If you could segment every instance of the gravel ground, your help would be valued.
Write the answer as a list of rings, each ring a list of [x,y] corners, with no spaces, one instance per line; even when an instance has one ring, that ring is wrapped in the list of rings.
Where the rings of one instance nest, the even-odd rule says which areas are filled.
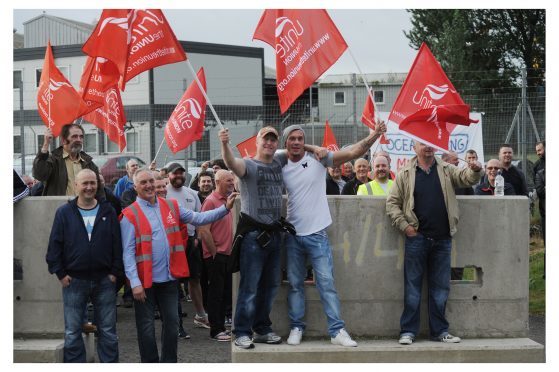
[[[187,317],[183,318],[183,325],[187,332],[191,335],[191,339],[178,339],[178,363],[229,363],[231,360],[231,347],[229,342],[218,342],[209,338],[209,329],[195,327],[193,323],[194,309],[192,303],[186,303],[182,303],[183,312],[188,313]],[[138,363],[140,360],[135,324],[134,309],[121,306],[117,308],[117,332],[119,339],[119,361],[122,363]],[[160,346],[161,320],[155,320],[159,352],[161,352]]]

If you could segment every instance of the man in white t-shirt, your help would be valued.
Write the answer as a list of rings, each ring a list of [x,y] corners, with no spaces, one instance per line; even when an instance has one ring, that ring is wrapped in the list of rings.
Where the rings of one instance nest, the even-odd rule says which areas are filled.
[[[355,144],[337,152],[329,152],[319,162],[313,154],[305,150],[313,150],[319,154],[319,148],[305,144],[305,135],[302,127],[295,125],[287,127],[283,133],[283,144],[288,151],[276,154],[282,165],[283,178],[288,197],[287,208],[287,220],[295,226],[296,235],[286,234],[287,264],[288,280],[291,286],[288,296],[291,331],[287,343],[291,345],[299,345],[305,328],[304,320],[305,308],[304,281],[306,272],[306,256],[311,260],[321,300],[328,324],[328,330],[332,344],[353,347],[357,346],[345,329],[345,324],[340,315],[340,304],[334,283],[332,250],[325,230],[332,222],[324,185],[327,167],[339,166],[364,154],[386,129],[384,122],[378,122],[377,129],[364,139]]]
[[[193,320],[195,326],[209,329],[210,327],[207,314],[204,308],[202,292],[200,281],[202,268],[202,259],[201,246],[196,236],[196,227],[187,223],[187,258],[190,275],[188,279],[188,291],[194,305],[196,313]],[[167,187],[167,199],[176,199],[183,208],[197,212],[201,212],[201,204],[197,192],[186,186],[185,185],[185,169],[178,163],[173,163],[168,166],[168,171],[170,183]]]

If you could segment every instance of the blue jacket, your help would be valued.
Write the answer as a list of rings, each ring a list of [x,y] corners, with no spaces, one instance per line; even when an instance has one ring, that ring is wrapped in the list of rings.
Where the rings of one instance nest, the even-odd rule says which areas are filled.
[[[110,203],[106,201],[99,202],[99,209],[95,220],[90,242],[81,214],[77,205],[77,197],[57,209],[53,223],[46,256],[49,272],[61,279],[68,275],[80,279],[95,280],[110,274],[123,277],[123,270],[122,251],[120,225],[116,214]]]

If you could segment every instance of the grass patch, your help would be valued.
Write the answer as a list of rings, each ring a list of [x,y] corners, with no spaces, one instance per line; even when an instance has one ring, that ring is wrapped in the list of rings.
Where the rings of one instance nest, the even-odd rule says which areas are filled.
[[[543,240],[535,238],[530,246],[529,273],[529,311],[531,315],[545,315],[545,279],[543,278],[544,272],[544,255]]]

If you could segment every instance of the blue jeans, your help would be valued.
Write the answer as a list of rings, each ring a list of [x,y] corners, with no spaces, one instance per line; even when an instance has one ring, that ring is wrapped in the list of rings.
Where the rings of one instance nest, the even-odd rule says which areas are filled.
[[[151,288],[144,289],[146,296],[145,302],[134,300],[135,316],[139,349],[142,363],[155,363],[159,362],[168,363],[177,363],[177,352],[179,320],[177,308],[178,297],[177,280],[160,283],[153,283]],[[161,332],[162,343],[161,360],[159,357],[155,334],[155,326],[154,313],[156,303],[159,307],[162,323],[162,334]]]
[[[404,271],[404,309],[400,321],[401,330],[400,335],[409,335],[414,337],[418,334],[420,326],[420,312],[422,285],[424,272],[427,271],[428,291],[428,305],[430,337],[434,338],[448,333],[449,324],[445,317],[445,310],[450,288],[450,264],[452,239],[442,239],[438,240],[427,238],[419,233],[414,238],[406,237],[405,246]]]
[[[115,284],[111,282],[107,275],[98,280],[84,280],[73,277],[69,286],[62,289],[63,295],[64,316],[65,326],[64,363],[77,362],[86,363],[86,353],[82,335],[82,328],[84,313],[90,295],[94,308],[95,323],[98,330],[98,340],[97,349],[100,362],[118,362],[119,357],[118,346],[118,339],[116,333],[116,301]]]
[[[289,315],[291,322],[291,328],[297,327],[304,330],[306,325],[303,319],[305,312],[305,304],[304,281],[306,274],[306,255],[311,259],[316,283],[328,324],[328,332],[331,337],[335,337],[340,329],[344,328],[344,322],[341,318],[340,311],[340,304],[334,284],[332,251],[326,231],[326,229],[307,236],[294,236],[289,233],[286,237],[287,261],[287,276],[291,287],[288,295],[289,309]]]
[[[272,304],[280,285],[281,276],[280,265],[280,233],[271,233],[271,241],[266,248],[262,248],[256,240],[260,230],[247,233],[242,242],[240,254],[240,281],[236,307],[233,332],[236,337],[247,336],[252,336],[253,331],[259,334],[265,334],[272,332],[270,316]]]

